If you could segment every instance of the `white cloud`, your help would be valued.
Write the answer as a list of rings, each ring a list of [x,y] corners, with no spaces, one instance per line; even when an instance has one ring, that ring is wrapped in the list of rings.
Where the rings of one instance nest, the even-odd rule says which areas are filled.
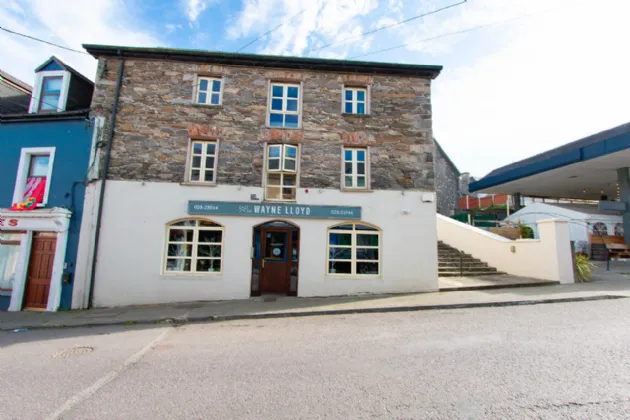
[[[119,45],[155,46],[160,44],[159,40],[149,33],[142,31],[141,26],[131,19],[121,0],[101,0],[90,2],[90,7],[76,7],[75,0],[58,0],[54,2],[46,0],[28,0],[20,3],[20,11],[10,2],[2,2],[0,6],[0,25],[9,29],[53,42],[73,49],[82,50],[81,43],[93,43]],[[34,69],[52,55],[57,56],[89,78],[94,79],[96,67],[96,60],[89,56],[68,51],[13,35],[1,31],[0,40],[3,56],[12,58],[2,63],[3,70],[31,84],[34,78]]]
[[[181,0],[183,1],[187,16],[190,22],[192,23],[196,22],[198,18],[207,8],[211,2],[210,0]]]
[[[180,24],[167,24],[165,25],[167,32],[167,34],[171,34],[172,33],[178,29],[182,29],[182,25]]]

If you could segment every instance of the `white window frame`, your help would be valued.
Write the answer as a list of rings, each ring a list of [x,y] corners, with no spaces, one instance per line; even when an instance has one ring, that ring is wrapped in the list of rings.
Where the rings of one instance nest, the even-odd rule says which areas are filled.
[[[224,80],[222,77],[202,76],[198,76],[195,85],[193,102],[196,104],[210,106],[221,106],[224,87]],[[211,104],[212,93],[216,94],[217,93],[212,91],[212,87],[213,81],[220,81],[219,100],[219,104]],[[206,93],[206,103],[199,102],[199,97],[201,80],[207,80],[208,84],[209,90],[205,91]]]
[[[205,218],[186,218],[172,221],[166,224],[165,235],[165,244],[163,253],[162,274],[167,275],[198,275],[202,274],[215,275],[219,275],[223,274],[224,265],[225,239],[225,227],[219,223]],[[171,229],[180,230],[189,230],[193,231],[193,235],[192,242],[185,241],[181,242],[175,242],[169,241]],[[220,257],[199,257],[197,254],[199,244],[206,245],[220,246],[221,252]],[[173,259],[190,260],[191,264],[191,271],[177,271],[167,270],[168,259]],[[169,245],[190,245],[192,248],[190,257],[183,256],[177,257],[168,257]],[[221,231],[221,242],[199,243],[198,236],[199,231]],[[216,271],[197,271],[197,259],[208,260],[220,260],[220,270]],[[174,224],[188,221],[196,221],[195,226],[176,226]],[[218,226],[199,226],[202,221],[216,224]]]
[[[56,147],[39,147],[37,148],[22,148],[16,178],[13,197],[13,204],[22,203],[27,180],[32,156],[49,156],[49,164],[46,182],[46,189],[44,195],[43,202],[38,204],[37,207],[43,207],[47,204],[51,185]]]
[[[371,101],[371,86],[358,86],[348,85],[350,86],[343,85],[341,93],[341,113],[348,115],[369,115],[371,111],[370,103]],[[365,91],[365,114],[357,114],[357,104],[361,102],[357,100],[356,91]],[[350,90],[354,92],[353,95],[353,99],[350,101],[346,100],[345,96],[346,90]],[[349,113],[345,111],[345,107],[347,102],[352,102],[352,112]]]
[[[268,99],[267,110],[266,125],[268,128],[287,129],[301,129],[302,125],[302,97],[303,85],[300,81],[295,83],[277,82],[269,81],[268,86]],[[271,125],[271,113],[278,114],[282,114],[284,122],[284,116],[289,115],[297,115],[298,119],[297,127],[275,126]],[[282,98],[282,110],[280,111],[271,109],[273,96],[272,97],[273,86],[282,86],[284,94]],[[298,87],[297,111],[290,111],[286,110],[288,97],[288,87]]]
[[[45,77],[63,77],[59,100],[56,112],[61,112],[66,110],[71,74],[69,71],[61,70],[55,71],[43,71],[36,73],[36,75],[34,87],[29,108],[29,113],[35,113],[39,112],[39,107],[42,90],[42,85]],[[53,112],[55,111],[49,110],[48,112]]]
[[[300,159],[300,154],[301,150],[299,145],[283,144],[277,143],[267,143],[265,146],[264,163],[263,180],[264,196],[266,201],[296,201],[297,197],[297,191],[299,187]],[[280,198],[281,199],[268,198],[267,191],[267,186],[276,186],[268,184],[268,174],[280,174],[280,185],[277,185],[281,190],[285,188],[291,188],[295,190],[295,197],[290,199]],[[285,186],[284,183],[284,175],[295,175],[295,185]],[[280,157],[271,159],[269,156],[269,150],[276,147],[280,149]],[[294,159],[287,157],[285,150],[288,148],[294,148],[296,152],[296,158]],[[279,162],[279,169],[269,169],[269,161],[277,159]],[[286,160],[295,160],[295,170],[287,169],[285,167]]]
[[[370,151],[369,147],[357,147],[345,146],[342,148],[341,165],[341,190],[348,190],[359,191],[370,190]],[[358,178],[360,175],[357,170],[358,166],[357,153],[359,150],[365,152],[365,158],[364,162],[365,168],[363,175],[365,179],[365,187],[358,187]],[[352,162],[352,174],[345,174],[345,167],[348,162]],[[352,186],[346,186],[345,180],[346,176],[352,176]],[[352,160],[347,162],[345,155],[347,150],[352,151]]]
[[[382,272],[382,233],[381,229],[373,225],[361,222],[350,222],[338,224],[327,229],[326,238],[326,263],[325,272],[327,277],[342,277],[377,278],[381,276]],[[351,234],[351,245],[330,245],[330,233],[343,234]],[[361,262],[370,263],[378,263],[378,274],[362,274],[356,272],[357,264]],[[379,258],[376,260],[361,260],[357,259],[357,249],[377,249]],[[350,262],[351,266],[351,273],[332,273],[330,267],[330,262]],[[378,246],[373,246],[357,245],[357,235],[374,235],[378,236]],[[330,248],[337,248],[350,249],[351,254],[350,259],[340,259],[330,258]],[[357,225],[369,227],[376,230],[356,230]],[[345,229],[343,230],[335,228],[347,225],[352,225],[354,229],[350,230]]]
[[[188,183],[196,185],[217,185],[217,172],[219,153],[219,149],[220,143],[219,139],[200,139],[192,138],[189,140],[188,155],[186,163],[186,170],[185,183]],[[192,173],[193,167],[192,167],[194,143],[203,143],[201,159],[200,180],[196,181],[192,180]],[[214,155],[208,155],[207,152],[207,148],[204,146],[210,143],[215,144],[215,151]],[[214,156],[214,168],[206,168],[206,158]],[[205,172],[208,170],[213,170],[213,181],[207,181],[203,180],[205,177]]]

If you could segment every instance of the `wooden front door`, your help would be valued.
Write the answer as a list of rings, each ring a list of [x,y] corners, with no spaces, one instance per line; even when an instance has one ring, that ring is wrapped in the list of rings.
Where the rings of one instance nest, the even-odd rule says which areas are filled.
[[[47,306],[53,268],[56,246],[56,234],[45,232],[34,232],[33,236],[25,289],[24,294],[24,301],[23,307],[27,309],[31,308],[36,309],[45,309]]]
[[[289,230],[281,228],[261,228],[261,258],[260,293],[267,293],[288,294],[289,290],[289,281],[290,251],[289,244],[291,232]]]

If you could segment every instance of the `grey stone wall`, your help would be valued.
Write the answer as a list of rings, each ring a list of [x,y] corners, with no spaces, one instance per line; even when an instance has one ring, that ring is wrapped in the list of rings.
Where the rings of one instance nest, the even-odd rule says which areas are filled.
[[[459,173],[457,169],[448,158],[442,148],[436,144],[435,153],[435,173],[437,212],[445,216],[452,216],[459,205]]]
[[[184,181],[189,138],[220,138],[217,183],[260,186],[262,182],[264,143],[283,142],[301,145],[300,187],[340,188],[341,148],[345,145],[370,146],[372,189],[411,189],[434,190],[435,184],[430,91],[430,79],[382,75],[364,76],[307,71],[289,72],[264,68],[217,66],[184,62],[140,60],[126,59],[109,172],[109,179],[178,182]],[[268,80],[301,82],[303,86],[302,130],[266,129]],[[92,107],[95,114],[109,117],[112,107],[119,60],[100,58]],[[371,116],[347,116],[341,114],[341,90],[344,83],[371,85]],[[213,107],[193,104],[194,85],[198,74],[222,76],[224,85],[222,107]]]

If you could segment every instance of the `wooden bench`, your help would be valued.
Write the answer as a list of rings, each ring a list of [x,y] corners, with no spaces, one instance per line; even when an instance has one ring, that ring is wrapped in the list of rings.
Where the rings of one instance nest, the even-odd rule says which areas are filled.
[[[630,258],[630,246],[623,244],[616,244],[610,243],[606,245],[609,254],[609,258]]]

